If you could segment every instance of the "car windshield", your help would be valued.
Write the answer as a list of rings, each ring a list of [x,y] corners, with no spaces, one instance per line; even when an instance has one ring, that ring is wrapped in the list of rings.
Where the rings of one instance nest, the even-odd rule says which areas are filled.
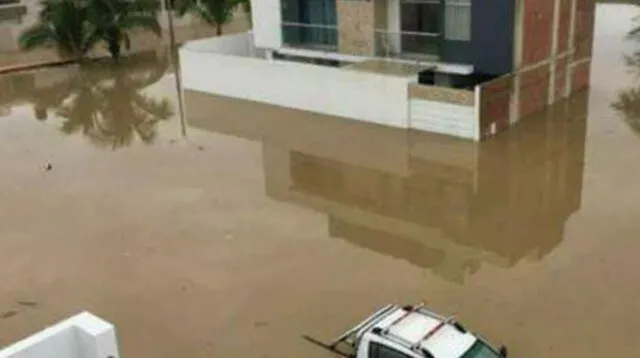
[[[501,358],[499,354],[492,348],[482,341],[483,340],[478,339],[466,353],[459,358]]]

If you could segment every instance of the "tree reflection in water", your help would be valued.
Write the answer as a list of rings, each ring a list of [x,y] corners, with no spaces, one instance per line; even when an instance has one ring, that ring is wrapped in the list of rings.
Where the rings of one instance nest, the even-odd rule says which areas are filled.
[[[35,90],[35,94],[32,98],[36,118],[41,120],[46,119],[48,109],[52,109],[56,115],[64,119],[60,130],[66,134],[83,133],[93,144],[117,149],[131,145],[138,138],[145,143],[152,143],[157,136],[157,123],[171,118],[174,114],[173,106],[168,98],[158,99],[143,93],[143,90],[161,79],[168,67],[168,60],[153,53],[137,55],[124,60],[119,64],[97,63],[81,67],[66,80],[49,87]]]
[[[632,55],[626,57],[625,61],[631,73],[635,74],[636,85],[620,92],[616,101],[611,106],[621,115],[623,119],[632,129],[638,133],[640,133],[640,58],[640,52],[637,52]]]

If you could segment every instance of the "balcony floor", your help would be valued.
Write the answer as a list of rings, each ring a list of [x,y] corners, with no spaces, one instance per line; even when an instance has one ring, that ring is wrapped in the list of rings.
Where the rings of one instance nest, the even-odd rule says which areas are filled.
[[[354,70],[366,72],[404,77],[417,75],[423,71],[436,68],[432,65],[428,65],[410,64],[398,62],[379,59],[372,59],[343,67],[346,69]]]

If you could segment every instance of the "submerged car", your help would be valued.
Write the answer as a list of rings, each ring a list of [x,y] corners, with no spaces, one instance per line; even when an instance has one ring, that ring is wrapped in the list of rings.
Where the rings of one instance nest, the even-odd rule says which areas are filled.
[[[341,356],[352,358],[507,358],[507,349],[503,346],[497,350],[480,336],[468,331],[458,322],[452,318],[444,317],[428,310],[422,304],[414,306],[387,305],[339,337],[329,344],[323,343],[308,336],[303,337],[308,340]]]

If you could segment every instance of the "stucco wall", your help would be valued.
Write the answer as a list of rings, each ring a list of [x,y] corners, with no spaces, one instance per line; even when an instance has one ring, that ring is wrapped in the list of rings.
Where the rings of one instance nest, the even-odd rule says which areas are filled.
[[[337,0],[337,8],[339,37],[338,41],[339,47],[339,52],[354,55],[372,55],[374,51],[374,46],[375,10],[373,2],[367,1],[343,0]]]
[[[408,78],[389,76],[308,64],[228,55],[191,49],[186,45],[180,52],[182,75],[185,88],[214,94],[332,115],[397,127],[407,127],[407,116]],[[220,38],[213,38],[209,41],[219,42]]]

